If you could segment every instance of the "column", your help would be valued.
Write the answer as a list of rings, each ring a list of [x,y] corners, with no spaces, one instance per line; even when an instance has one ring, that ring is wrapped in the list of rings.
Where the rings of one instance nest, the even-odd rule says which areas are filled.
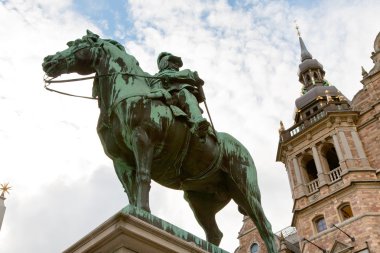
[[[339,131],[339,136],[342,143],[344,152],[345,154],[345,158],[348,159],[352,159],[353,157],[350,149],[348,143],[347,139],[344,133],[345,132]]]
[[[295,186],[295,184],[292,176],[291,175],[291,170],[290,161],[288,160],[287,162],[286,169],[288,176],[288,178],[292,191]]]
[[[364,159],[366,159],[367,158],[364,151],[361,140],[360,139],[357,132],[354,130],[352,130],[351,133],[354,143],[356,149],[359,155],[359,158]]]
[[[293,159],[293,163],[296,177],[297,182],[297,186],[298,185],[303,183],[302,177],[301,179],[300,169],[298,164],[298,160],[295,156]]]
[[[326,181],[324,177],[323,170],[319,155],[316,147],[314,145],[312,148],[312,152],[314,160],[317,170],[318,174],[319,184],[320,186],[324,185]]]
[[[323,171],[321,163],[317,149],[314,145],[312,148],[312,152],[314,160],[318,173],[318,174],[323,173]]]
[[[338,139],[338,138],[335,133],[332,137],[333,137],[333,141],[335,149],[337,153],[338,158],[340,162],[344,160],[340,145]]]

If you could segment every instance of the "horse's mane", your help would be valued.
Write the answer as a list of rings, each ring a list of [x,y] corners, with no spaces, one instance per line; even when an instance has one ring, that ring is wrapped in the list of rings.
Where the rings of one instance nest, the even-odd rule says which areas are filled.
[[[118,42],[114,40],[110,39],[104,39],[102,40],[110,43],[114,45],[118,48],[124,52],[126,52],[125,47]]]
[[[75,41],[71,41],[66,44],[69,46],[69,47],[73,45],[78,45],[84,42],[88,42],[98,44],[102,44],[102,42],[107,42],[115,46],[119,49],[124,52],[126,52],[125,47],[118,42],[114,40],[110,39],[101,39],[100,36],[88,30],[87,29],[87,34],[80,39],[76,39]]]

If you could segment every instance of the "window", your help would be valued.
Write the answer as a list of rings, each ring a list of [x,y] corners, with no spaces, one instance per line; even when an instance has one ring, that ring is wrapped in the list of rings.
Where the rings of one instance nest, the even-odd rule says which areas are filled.
[[[331,171],[339,167],[340,166],[339,161],[335,148],[331,145],[329,149],[326,151],[325,155],[327,162],[329,166],[329,170]]]
[[[250,253],[258,253],[259,251],[259,245],[257,243],[253,243],[250,248]]]
[[[310,159],[310,160],[306,162],[306,166],[305,166],[309,181],[309,182],[314,180],[318,178],[318,174],[314,160],[315,159]]]
[[[347,203],[343,204],[339,209],[339,211],[342,221],[343,221],[352,217],[353,217],[353,213],[349,203]]]
[[[327,229],[326,223],[324,218],[325,217],[321,216],[319,217],[314,220],[314,225],[315,223],[316,230],[318,233],[323,231]]]
[[[319,190],[318,172],[313,158],[314,157],[310,154],[305,154],[302,159],[301,162],[302,171],[302,175],[308,191],[308,193],[313,193]]]
[[[321,150],[321,158],[322,166],[324,169],[324,171],[328,173],[329,180],[332,184],[333,183],[341,179],[342,169],[340,168],[340,164],[338,156],[333,144],[329,142],[324,144]]]

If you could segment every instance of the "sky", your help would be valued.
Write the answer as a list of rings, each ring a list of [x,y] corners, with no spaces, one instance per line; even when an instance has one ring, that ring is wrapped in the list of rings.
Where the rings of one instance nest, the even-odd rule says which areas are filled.
[[[96,132],[97,119],[99,112],[95,101],[73,98],[48,92],[43,87],[43,72],[41,66],[44,56],[66,49],[66,42],[82,37],[88,29],[105,38],[112,38],[123,44],[128,52],[137,58],[143,70],[152,74],[157,73],[156,58],[160,52],[167,51],[182,57],[184,67],[196,71],[205,82],[204,88],[212,119],[217,131],[230,133],[246,146],[255,160],[264,211],[276,232],[290,225],[292,217],[292,198],[284,164],[275,161],[277,151],[279,122],[283,121],[286,129],[293,125],[294,102],[300,95],[301,87],[297,75],[300,51],[294,20],[300,25],[301,34],[309,51],[324,67],[327,80],[350,99],[361,89],[361,65],[368,71],[374,66],[370,58],[374,40],[378,32],[380,1],[320,1],[200,0],[184,1],[154,0],[125,1],[55,0],[0,0],[0,142],[0,183],[9,182],[13,187],[5,202],[7,208],[0,234],[0,252],[12,253],[24,251],[46,253],[63,251],[129,203],[115,174],[111,161],[104,153]],[[153,214],[205,239],[203,231],[197,223],[181,192],[165,188],[152,182],[150,205]],[[244,217],[237,211],[237,206],[232,202],[216,216],[224,237],[220,247],[232,252],[238,247],[237,237]],[[55,85],[54,88],[82,95],[91,95],[91,80],[77,83]]]

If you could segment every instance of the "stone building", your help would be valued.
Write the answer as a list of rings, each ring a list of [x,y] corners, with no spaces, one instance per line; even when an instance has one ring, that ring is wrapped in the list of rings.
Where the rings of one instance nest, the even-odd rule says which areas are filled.
[[[324,79],[325,71],[321,63],[314,59],[304,44],[302,37],[299,37],[301,49],[301,62],[299,66],[299,80],[303,86],[303,95],[295,100],[296,110],[294,117],[294,125],[287,129],[281,124],[279,142],[276,159],[284,164],[289,178],[293,201],[293,219],[290,227],[278,233],[279,253],[297,252],[314,253],[320,252],[341,253],[349,252],[358,253],[380,252],[380,32],[375,40],[372,58],[375,66],[367,73],[363,68],[363,88],[349,101],[336,87],[332,86]],[[239,234],[240,246],[236,249],[235,253],[265,253],[266,249],[255,227],[250,219],[246,218]]]

